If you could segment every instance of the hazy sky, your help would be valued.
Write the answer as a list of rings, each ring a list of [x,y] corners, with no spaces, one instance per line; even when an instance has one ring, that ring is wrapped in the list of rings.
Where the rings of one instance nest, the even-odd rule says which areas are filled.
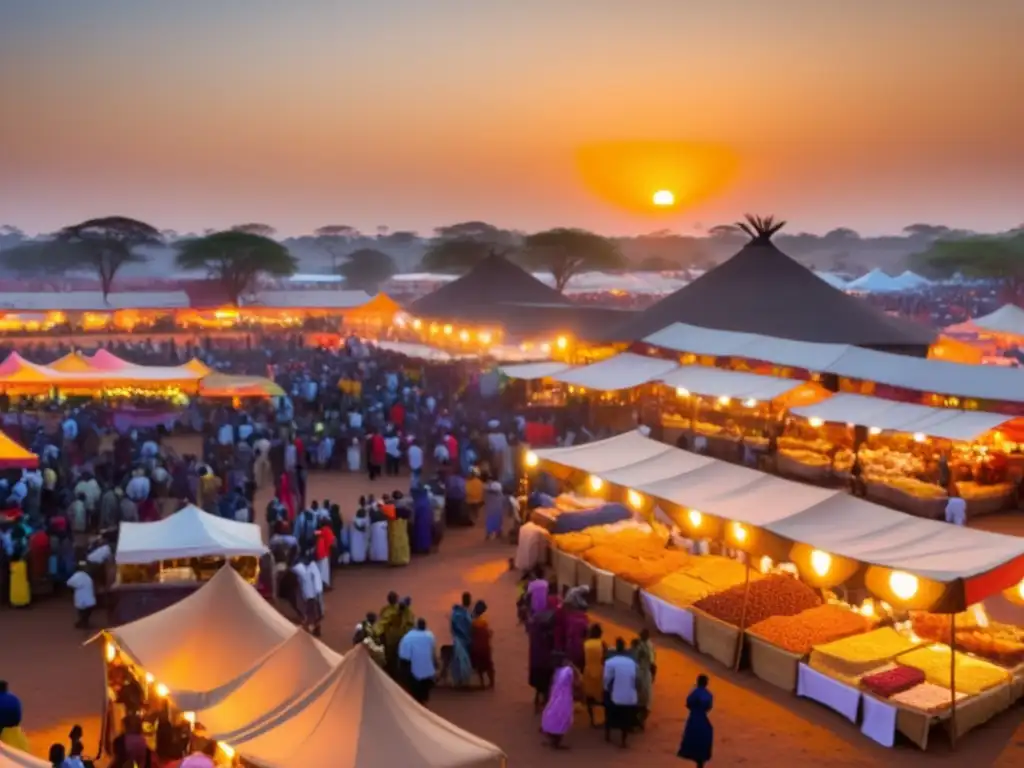
[[[842,224],[872,234],[920,221],[984,229],[1007,228],[1024,222],[1024,2],[1020,0],[773,0],[35,0],[0,0],[0,222],[43,231],[94,215],[129,214],[162,227],[193,230],[258,219],[291,235],[330,223],[429,231],[435,225],[476,218],[523,230],[573,224],[612,234],[732,222],[743,211],[783,216],[795,230],[822,231]],[[670,212],[646,211],[636,202],[662,186],[682,186],[686,202]]]

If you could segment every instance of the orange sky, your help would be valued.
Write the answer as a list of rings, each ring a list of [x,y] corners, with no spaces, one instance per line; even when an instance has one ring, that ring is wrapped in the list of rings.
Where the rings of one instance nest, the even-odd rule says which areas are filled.
[[[291,235],[329,223],[418,229],[475,218],[524,229],[571,224],[614,233],[712,226],[751,211],[786,217],[794,230],[822,231],[839,225],[880,233],[920,220],[981,229],[1008,228],[1024,221],[1024,54],[1024,2],[1012,0],[912,0],[824,3],[807,0],[632,0],[519,0],[507,3],[460,0],[380,0],[376,3],[251,0],[180,0],[170,4],[50,0],[0,6],[0,180],[0,222],[44,231],[88,216],[119,213],[184,231],[261,219]],[[661,161],[668,182],[700,185],[699,202],[659,212],[629,204],[641,165],[655,190]]]

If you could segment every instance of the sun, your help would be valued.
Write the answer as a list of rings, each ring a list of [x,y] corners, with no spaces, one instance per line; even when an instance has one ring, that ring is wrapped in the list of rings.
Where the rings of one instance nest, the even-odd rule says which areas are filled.
[[[675,203],[675,195],[671,190],[664,189],[654,192],[652,200],[655,206],[666,207],[673,206]]]

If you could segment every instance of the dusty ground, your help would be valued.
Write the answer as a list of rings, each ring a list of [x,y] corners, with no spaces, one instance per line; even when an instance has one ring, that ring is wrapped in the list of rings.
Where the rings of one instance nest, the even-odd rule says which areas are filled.
[[[389,589],[413,596],[414,610],[426,617],[441,640],[447,640],[445,614],[464,589],[487,601],[496,635],[497,687],[492,691],[439,691],[431,705],[439,714],[506,749],[512,766],[665,766],[678,764],[675,755],[685,716],[684,699],[698,672],[709,672],[715,700],[715,766],[883,766],[898,758],[900,766],[1024,766],[1024,707],[1019,706],[962,740],[954,754],[940,737],[927,755],[907,745],[889,751],[867,742],[851,724],[809,702],[785,694],[745,674],[734,675],[679,643],[660,638],[655,701],[647,732],[634,737],[627,751],[604,743],[600,732],[590,731],[580,716],[568,739],[571,750],[556,754],[542,745],[526,675],[526,637],[515,625],[513,576],[507,571],[508,545],[483,542],[480,530],[449,532],[440,554],[416,559],[405,569],[367,566],[336,573],[334,591],[328,595],[324,640],[342,652],[350,642],[353,626],[367,609],[379,609]],[[0,675],[22,699],[34,751],[43,756],[52,740],[64,741],[73,722],[85,726],[87,745],[95,744],[102,693],[100,649],[80,645],[87,636],[74,630],[70,601],[43,601],[24,612],[0,611]],[[353,500],[371,486],[364,478],[320,475],[311,480],[311,491],[316,498],[328,497],[351,509]],[[635,632],[639,622],[620,610],[597,611],[610,636]],[[374,490],[379,494],[393,487],[379,480]]]

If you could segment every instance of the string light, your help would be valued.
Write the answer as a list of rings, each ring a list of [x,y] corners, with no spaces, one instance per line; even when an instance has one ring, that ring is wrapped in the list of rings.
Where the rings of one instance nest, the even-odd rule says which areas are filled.
[[[734,523],[733,528],[733,535],[736,541],[743,544],[748,538],[748,532],[740,523]]]
[[[105,655],[107,663],[111,663],[115,660],[117,653],[116,648],[114,644],[108,642],[105,647]]]
[[[724,406],[729,404],[731,402],[731,398],[727,396],[723,395],[718,398],[718,403]]]
[[[557,348],[560,350],[563,350],[567,348],[568,342],[567,338],[564,336],[559,336],[556,341]]]
[[[753,408],[757,406],[757,400],[753,398],[748,398],[742,403],[747,408]]]
[[[525,465],[529,468],[533,468],[537,466],[539,462],[539,458],[536,453],[532,451],[528,451],[525,456]]]
[[[824,423],[823,419],[816,417],[811,417],[808,421],[809,425],[813,428],[818,428],[822,427]]]
[[[830,570],[832,562],[832,557],[828,553],[818,550],[811,551],[810,559],[811,567],[818,576],[824,577]]]
[[[644,499],[642,495],[634,490],[630,489],[627,494],[627,498],[629,505],[636,509],[640,509],[643,505]]]
[[[443,326],[443,333],[446,335],[451,335],[453,332],[453,326],[449,324],[447,324]]]
[[[690,396],[690,392],[686,389],[682,387],[676,387],[676,395],[681,398],[685,398]]]
[[[156,686],[155,691],[159,697],[164,698],[169,695],[169,690],[167,686],[162,683],[158,683]]]
[[[913,435],[914,441],[918,443],[922,443],[926,442],[927,438],[925,434],[918,432]]]
[[[688,519],[693,528],[698,528],[702,525],[702,514],[697,510],[690,509],[688,513]]]
[[[880,427],[870,427],[869,430],[869,435],[876,436],[880,434],[881,434],[882,430]]]
[[[919,582],[916,576],[902,571],[894,571],[890,574],[889,581],[889,585],[893,593],[902,600],[908,600],[914,597],[918,590]]]
[[[592,492],[598,492],[602,489],[603,485],[603,480],[599,477],[595,475],[591,475],[589,478],[589,486]]]

